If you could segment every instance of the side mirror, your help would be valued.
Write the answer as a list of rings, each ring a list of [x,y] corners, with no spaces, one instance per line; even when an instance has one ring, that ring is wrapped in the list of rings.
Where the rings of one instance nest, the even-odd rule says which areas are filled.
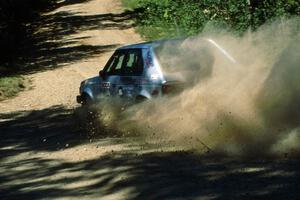
[[[101,70],[100,69],[99,76],[104,79],[104,72],[105,71]]]

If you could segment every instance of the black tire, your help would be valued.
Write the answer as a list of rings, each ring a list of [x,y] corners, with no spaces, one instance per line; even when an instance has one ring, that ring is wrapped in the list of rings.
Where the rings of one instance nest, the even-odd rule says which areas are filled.
[[[86,94],[83,95],[82,103],[82,107],[89,108],[92,106],[93,102],[90,96]]]
[[[86,94],[83,94],[82,99],[81,107],[82,113],[81,111],[82,117],[81,115],[82,121],[82,127],[87,130],[89,135],[91,134],[88,132],[92,132],[94,129],[94,125],[96,117],[96,111],[93,107],[93,102],[90,96]]]
[[[137,103],[142,103],[147,100],[147,98],[143,96],[137,96],[135,100],[135,103],[139,104]]]

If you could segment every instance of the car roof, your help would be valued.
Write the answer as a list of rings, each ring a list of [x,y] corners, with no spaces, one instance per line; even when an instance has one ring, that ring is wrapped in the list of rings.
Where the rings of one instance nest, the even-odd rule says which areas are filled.
[[[156,48],[161,46],[167,43],[169,44],[172,43],[177,44],[177,45],[183,42],[187,39],[187,37],[185,37],[181,38],[169,39],[164,40],[160,40],[148,42],[141,43],[128,45],[118,48],[117,51],[119,50],[136,49],[143,49]],[[199,40],[200,39],[203,41],[209,42],[211,44],[216,48],[233,63],[237,63],[237,62],[227,51],[217,44],[214,40],[207,38],[201,38],[193,37],[189,37],[190,39],[194,39],[195,38]]]
[[[134,44],[123,46],[117,49],[118,50],[135,49],[146,49],[154,47],[157,47],[167,42],[183,42],[184,40],[184,38],[179,38],[177,39],[161,40],[146,42]]]
[[[134,44],[123,46],[117,49],[118,50],[134,49],[140,49],[149,48],[153,46],[153,42],[143,42],[145,43],[140,43]]]

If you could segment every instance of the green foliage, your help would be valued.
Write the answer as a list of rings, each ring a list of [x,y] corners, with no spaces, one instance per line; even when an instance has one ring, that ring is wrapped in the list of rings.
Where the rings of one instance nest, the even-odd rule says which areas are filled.
[[[275,1],[265,0],[260,1],[258,0],[243,0],[239,1],[233,0],[161,0],[124,0],[122,1],[133,9],[138,9],[140,11],[137,20],[140,32],[148,39],[157,39],[157,38],[187,35],[193,35],[199,33],[205,28],[207,24],[212,24],[232,30],[238,33],[242,33],[250,27],[254,30],[266,22],[277,17],[287,17],[300,14],[300,2],[297,0],[273,0]],[[251,5],[248,4],[250,1]]]
[[[122,0],[123,7],[125,7],[125,9],[131,10],[135,9],[139,7],[139,1],[141,0]]]
[[[15,77],[6,77],[0,78],[0,100],[2,100],[11,97],[15,96],[17,93],[25,89],[26,86],[25,85],[26,81],[22,77],[18,76],[13,76]]]

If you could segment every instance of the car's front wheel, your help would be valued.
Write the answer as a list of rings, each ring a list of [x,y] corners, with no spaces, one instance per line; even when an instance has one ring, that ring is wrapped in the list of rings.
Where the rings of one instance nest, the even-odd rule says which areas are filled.
[[[92,104],[93,102],[90,96],[86,94],[83,94],[82,97],[82,102],[81,103],[83,107],[89,108]]]

